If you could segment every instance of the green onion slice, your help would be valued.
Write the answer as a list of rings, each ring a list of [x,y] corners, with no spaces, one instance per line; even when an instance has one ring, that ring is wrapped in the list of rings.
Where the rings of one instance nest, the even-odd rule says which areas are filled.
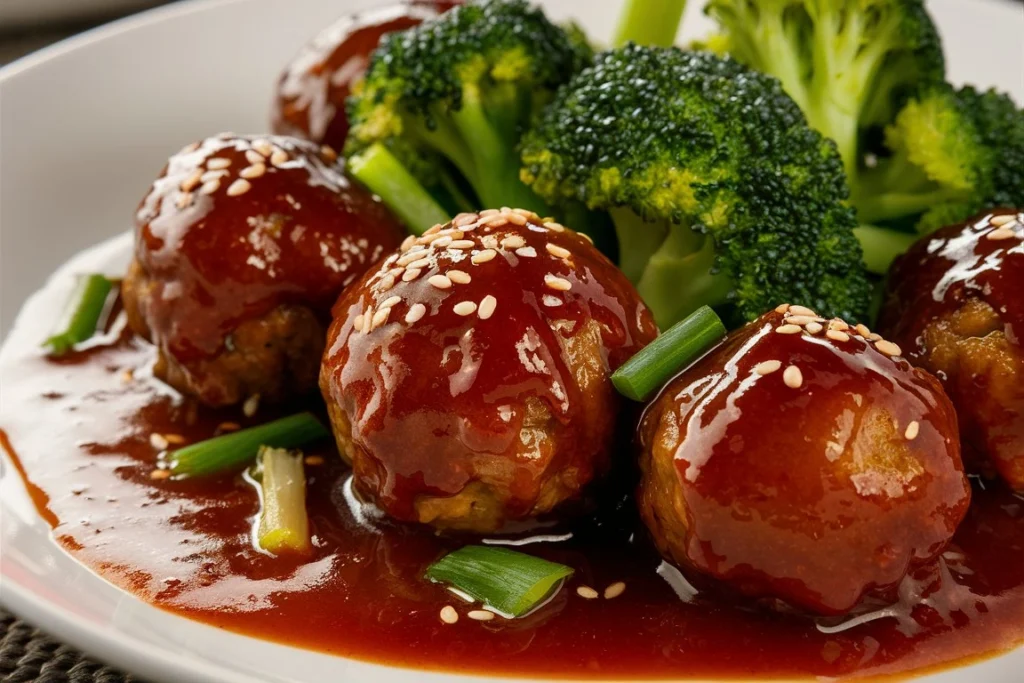
[[[563,581],[575,572],[572,568],[502,547],[484,546],[467,546],[449,554],[429,567],[425,576],[435,583],[445,583],[481,602],[500,614],[518,617],[528,612],[548,597]]]
[[[43,346],[49,347],[51,355],[57,356],[65,354],[77,344],[91,338],[95,333],[101,317],[106,307],[108,298],[114,283],[104,276],[97,274],[79,275],[75,289],[68,301],[62,324],[63,328],[45,341]]]
[[[304,412],[254,427],[212,438],[169,453],[171,473],[180,477],[204,476],[216,474],[245,465],[255,458],[260,447],[265,445],[280,448],[295,448],[330,435],[328,431],[311,413]]]
[[[612,376],[612,381],[619,393],[634,401],[646,401],[649,397],[682,369],[700,357],[711,346],[726,336],[727,331],[721,320],[710,307],[704,306],[673,326],[621,366]]]
[[[381,143],[375,143],[363,152],[349,159],[347,169],[353,176],[374,193],[378,195],[387,207],[404,222],[411,232],[420,235],[435,225],[447,223],[452,218],[394,156]]]
[[[306,482],[302,452],[261,446],[258,453],[255,477],[260,481],[262,504],[257,527],[257,542],[261,548],[275,555],[294,554],[308,554],[312,549],[306,505]]]

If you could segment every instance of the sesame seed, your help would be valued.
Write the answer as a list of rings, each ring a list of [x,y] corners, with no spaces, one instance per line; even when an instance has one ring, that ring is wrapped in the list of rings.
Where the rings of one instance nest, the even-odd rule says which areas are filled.
[[[857,324],[854,328],[859,335],[865,338],[870,337],[871,333],[870,329],[863,324]]]
[[[544,278],[544,283],[548,288],[559,291],[569,291],[572,286],[568,280],[555,276],[552,274],[546,274]]]
[[[325,460],[322,456],[316,455],[312,455],[304,458],[304,464],[310,466],[320,466],[324,464]]]
[[[172,475],[170,471],[165,469],[155,469],[150,472],[150,479],[155,480],[164,480],[169,479]]]
[[[501,246],[508,249],[516,249],[525,246],[525,240],[521,237],[516,235],[512,235],[501,240]]]
[[[802,326],[812,322],[820,322],[820,319],[814,316],[800,315],[792,315],[787,317],[786,317],[784,322],[788,324],[793,324]]]
[[[460,316],[469,316],[476,312],[477,308],[476,302],[468,301],[463,301],[458,303],[453,307],[453,311]]]
[[[184,444],[186,441],[185,437],[179,434],[173,433],[168,433],[163,435],[165,440],[170,444],[179,445]]]
[[[446,605],[440,610],[439,617],[443,623],[451,625],[457,623],[459,619],[459,614],[452,606]]]
[[[488,611],[482,610],[474,610],[467,613],[467,616],[471,619],[478,621],[491,621],[494,617],[494,613]]]
[[[535,248],[531,246],[532,247],[522,247],[515,250],[515,252],[518,256],[528,258],[535,258],[537,255]]]
[[[247,161],[254,165],[257,164],[263,164],[265,160],[264,156],[255,151],[250,149],[245,152],[245,157]]]
[[[410,282],[421,276],[422,270],[418,268],[411,268],[406,270],[401,279],[405,282]]]
[[[238,423],[232,422],[222,422],[217,426],[216,431],[219,432],[227,432],[238,431],[241,427]]]
[[[395,276],[389,273],[382,278],[381,279],[378,285],[378,290],[381,292],[386,292],[393,288],[395,284]]]
[[[428,237],[433,235],[437,233],[444,227],[440,224],[436,224],[430,228],[423,233],[423,237]]]
[[[590,236],[585,233],[579,232],[581,233],[577,233],[578,235],[591,244],[593,244],[593,240]]]
[[[491,217],[499,214],[501,212],[496,209],[487,209],[479,212],[479,217],[484,218]]]
[[[613,599],[622,595],[626,588],[626,584],[620,581],[612,584],[607,587],[604,592],[604,599]]]
[[[239,172],[239,176],[244,179],[254,179],[262,176],[266,171],[266,167],[262,162],[245,167]]]
[[[478,214],[472,213],[460,213],[452,222],[453,227],[464,227],[476,222],[479,218]]]
[[[482,300],[479,306],[478,313],[479,318],[483,320],[489,319],[493,314],[496,308],[497,300],[493,295],[486,295]]]
[[[204,183],[219,179],[228,175],[228,172],[223,170],[216,170],[212,171],[208,171],[204,173],[200,177],[200,181]]]
[[[402,301],[401,297],[397,296],[391,296],[381,304],[381,307],[386,308],[390,308],[398,304]]]
[[[803,378],[802,373],[798,367],[794,365],[790,365],[785,369],[783,376],[784,383],[790,388],[797,389],[801,387],[803,382]]]
[[[827,330],[826,337],[834,341],[841,342],[846,342],[850,340],[850,336],[846,333],[838,330]]]
[[[1008,226],[1004,226],[996,229],[990,232],[986,235],[987,239],[995,241],[1000,241],[1014,238],[1018,235]]]
[[[227,194],[230,196],[239,196],[248,192],[251,188],[251,182],[242,178],[238,178],[227,188]]]
[[[813,321],[805,325],[805,330],[809,333],[813,335],[819,334],[824,328],[818,321]]]
[[[411,324],[416,322],[423,318],[426,312],[426,307],[421,303],[415,303],[408,311],[405,317],[405,322]]]
[[[273,148],[270,142],[264,139],[260,139],[252,142],[252,148],[265,157],[269,157],[273,152]]]
[[[498,254],[492,249],[486,249],[475,254],[471,257],[471,261],[475,266],[492,260]]]
[[[556,307],[561,305],[562,301],[557,297],[549,295],[543,295],[542,300],[543,304],[548,307]]]
[[[899,346],[891,342],[884,339],[879,339],[875,344],[876,349],[887,356],[901,356],[901,350]]]
[[[520,208],[513,208],[512,212],[528,219],[535,222],[540,222],[540,218],[535,212],[528,210]]]
[[[207,168],[214,170],[228,169],[232,163],[230,159],[221,157],[209,159],[206,164]]]
[[[411,269],[420,269],[430,266],[430,257],[423,257],[405,265]]]
[[[505,213],[503,215],[508,222],[520,226],[525,226],[528,221],[526,217],[516,213]]]
[[[882,340],[883,338],[880,334],[876,333],[871,333],[868,338],[870,341],[875,342]]]
[[[558,258],[567,258],[571,255],[570,251],[560,246],[551,243],[547,243],[546,248],[547,252],[554,256]]]
[[[256,393],[247,398],[243,405],[243,414],[247,417],[252,417],[258,412],[260,401],[260,394]]]
[[[432,241],[432,246],[438,248],[444,248],[450,245],[454,240],[449,236],[443,236],[445,237],[440,237]]]
[[[159,451],[167,450],[169,444],[165,437],[158,433],[152,433],[149,438],[150,444],[153,448]]]
[[[134,372],[130,369],[126,369],[121,376],[123,382],[128,383],[132,382],[134,378]]]
[[[843,331],[847,331],[851,328],[846,322],[840,319],[833,319],[828,322],[828,329],[833,330]]]
[[[504,216],[500,215],[497,215],[481,220],[478,225],[482,227],[497,227],[506,225],[508,222]]]
[[[414,235],[408,235],[403,241],[400,247],[401,251],[406,252],[412,247],[415,240],[416,239]]]
[[[176,203],[177,209],[184,209],[191,205],[193,200],[193,196],[191,192],[184,192],[178,196]]]
[[[281,149],[276,149],[270,157],[270,163],[276,167],[280,166],[288,162],[290,158],[288,153]]]
[[[361,332],[364,334],[368,334],[370,331],[372,323],[372,319],[374,314],[372,305],[363,315],[363,322],[361,328]]]
[[[1016,216],[1012,214],[1003,214],[1005,215],[994,216],[990,221],[991,225],[997,227],[1001,227],[1016,222]]]
[[[754,371],[759,375],[763,376],[768,375],[777,371],[781,368],[781,362],[777,360],[770,360],[768,361],[764,361],[755,366]]]
[[[809,308],[802,306],[797,305],[789,306],[789,312],[791,315],[802,316],[806,316],[817,317],[816,312]]]
[[[206,195],[211,195],[218,190],[220,186],[220,182],[217,178],[204,183],[200,189],[200,193]]]
[[[396,265],[404,267],[410,266],[410,264],[423,258],[422,248],[417,249],[411,249],[405,254],[397,260]]]
[[[459,284],[469,284],[472,278],[469,274],[460,270],[454,269],[448,271],[447,274],[448,278],[453,282]]]
[[[359,333],[362,329],[364,321],[364,314],[360,314],[356,316],[353,322],[353,331]]]
[[[180,189],[185,192],[189,192],[195,188],[196,186],[200,184],[203,173],[197,169],[185,180],[181,182]]]
[[[471,240],[463,239],[459,239],[451,242],[448,246],[451,249],[456,249],[460,250],[465,249],[471,249],[475,246],[475,242]]]
[[[371,329],[375,329],[385,324],[386,323],[391,311],[391,307],[383,307],[374,314],[371,323]]]
[[[801,326],[793,324],[785,324],[775,328],[775,332],[782,334],[799,334],[803,329]]]
[[[452,282],[446,275],[439,274],[432,276],[428,279],[428,283],[436,288],[444,290],[452,287]]]
[[[790,306],[789,304],[781,304],[775,308],[775,312],[782,314],[784,314],[789,310]]]
[[[320,152],[328,161],[333,162],[338,158],[337,152],[329,145],[321,145]]]
[[[920,429],[920,424],[916,421],[911,421],[908,425],[905,432],[905,436],[906,440],[914,440],[918,436]]]
[[[586,599],[595,599],[599,597],[598,591],[588,586],[582,585],[577,588],[576,592],[579,596]]]
[[[543,223],[544,227],[555,232],[563,232],[565,229],[565,227],[559,223],[551,221]]]

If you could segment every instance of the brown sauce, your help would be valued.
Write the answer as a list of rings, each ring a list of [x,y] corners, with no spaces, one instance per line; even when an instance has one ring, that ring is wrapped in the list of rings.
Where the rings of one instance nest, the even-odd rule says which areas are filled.
[[[415,668],[558,677],[627,678],[789,677],[898,674],[997,653],[1024,641],[1024,498],[1000,487],[975,485],[970,511],[942,560],[921,570],[901,585],[902,602],[884,617],[830,633],[820,630],[836,623],[748,610],[699,596],[685,603],[656,571],[660,562],[637,523],[631,500],[599,519],[576,524],[568,541],[535,543],[527,551],[575,567],[577,574],[550,604],[523,620],[442,624],[437,612],[448,603],[464,614],[469,606],[421,577],[428,564],[465,541],[441,538],[417,528],[360,524],[345,501],[347,473],[330,442],[306,449],[308,455],[323,455],[327,464],[308,467],[310,513],[316,549],[306,562],[272,558],[253,549],[250,522],[258,507],[256,492],[239,476],[190,481],[159,481],[149,478],[157,457],[150,434],[181,434],[189,443],[210,437],[224,420],[249,425],[239,410],[195,410],[146,374],[156,355],[153,348],[123,330],[111,333],[107,343],[51,361],[16,331],[0,370],[4,394],[0,445],[17,464],[42,515],[54,524],[54,536],[67,551],[109,580],[157,607],[232,631],[338,655]],[[626,592],[614,600],[585,600],[574,592],[582,583],[600,590],[617,580],[626,582]],[[36,299],[22,320],[54,321],[60,313]],[[256,421],[274,417],[261,411]]]

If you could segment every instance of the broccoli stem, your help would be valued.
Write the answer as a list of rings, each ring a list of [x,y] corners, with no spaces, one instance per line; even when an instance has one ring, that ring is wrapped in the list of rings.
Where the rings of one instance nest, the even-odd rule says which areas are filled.
[[[619,249],[619,268],[631,282],[635,283],[639,281],[650,259],[658,250],[664,242],[668,233],[668,227],[662,222],[646,222],[630,209],[622,207],[616,207],[609,210],[615,230]]]
[[[859,220],[864,223],[872,223],[880,221],[890,220],[896,217],[909,216],[923,213],[935,206],[949,201],[954,198],[955,194],[944,188],[937,188],[930,191],[920,192],[858,193],[856,204]]]
[[[686,0],[627,0],[620,15],[619,23],[612,43],[613,47],[620,47],[630,42],[646,45],[668,47],[674,44],[686,5]]]
[[[863,249],[865,265],[870,272],[880,275],[887,273],[896,257],[906,252],[919,236],[913,234],[905,233],[872,225],[862,225],[854,229],[854,233],[858,237]]]
[[[412,233],[421,234],[436,224],[443,224],[451,220],[449,215],[408,171],[403,164],[380,143],[375,143],[365,151],[348,159],[348,172],[377,196],[399,217]]]

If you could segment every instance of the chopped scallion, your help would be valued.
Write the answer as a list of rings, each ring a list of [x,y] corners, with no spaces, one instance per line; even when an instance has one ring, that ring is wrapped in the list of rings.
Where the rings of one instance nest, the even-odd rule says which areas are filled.
[[[308,554],[311,548],[306,502],[306,484],[302,451],[291,452],[285,449],[261,446],[257,458],[257,477],[261,483],[262,503],[257,530],[257,542],[261,548],[275,555],[290,554]]]
[[[61,330],[46,340],[43,345],[49,347],[51,355],[58,356],[70,351],[75,345],[92,337],[95,333],[101,316],[106,307],[108,298],[113,286],[111,280],[100,274],[79,275],[75,289],[68,302]]]
[[[634,401],[645,401],[678,372],[698,358],[710,347],[726,335],[726,329],[721,320],[710,307],[704,306],[673,326],[621,366],[612,376],[612,381],[619,393]]]
[[[215,474],[245,465],[255,458],[260,447],[265,445],[280,448],[295,448],[330,435],[328,431],[311,413],[304,412],[254,427],[223,435],[194,444],[170,453],[170,470],[174,476],[203,476]]]
[[[362,153],[348,159],[348,171],[365,186],[378,195],[387,207],[402,220],[411,232],[420,235],[435,225],[446,223],[452,218],[407,170],[381,143],[375,143]]]
[[[505,548],[489,546],[466,546],[444,557],[429,567],[426,574],[427,578],[434,582],[447,584],[479,601],[501,614],[517,617],[527,613],[544,600],[567,578],[575,572],[569,567]]]

